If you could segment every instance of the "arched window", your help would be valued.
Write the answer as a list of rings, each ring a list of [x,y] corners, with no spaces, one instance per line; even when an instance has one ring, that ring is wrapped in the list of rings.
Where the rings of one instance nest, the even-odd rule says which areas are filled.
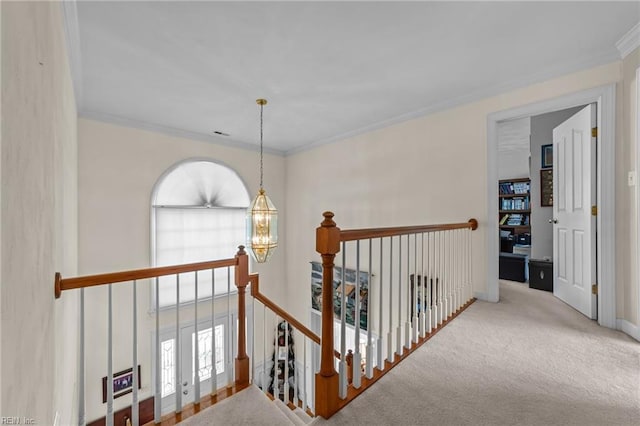
[[[172,167],[163,174],[155,185],[152,201],[152,262],[154,266],[164,266],[228,258],[233,256],[237,247],[245,242],[245,224],[246,210],[250,202],[249,194],[244,183],[235,171],[221,164],[208,160],[199,159],[183,161]],[[176,301],[175,277],[161,277],[159,287],[159,303],[161,307],[174,305]],[[180,275],[180,303],[189,302],[195,299],[195,273]],[[211,296],[212,271],[201,271],[198,276],[198,299]],[[234,289],[232,277],[224,270],[216,271],[215,282],[215,294],[226,293],[229,279]]]

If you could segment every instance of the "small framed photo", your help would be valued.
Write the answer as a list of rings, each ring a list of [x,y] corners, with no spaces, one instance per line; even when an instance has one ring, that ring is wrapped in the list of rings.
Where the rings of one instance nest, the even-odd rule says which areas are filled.
[[[130,368],[114,374],[113,377],[113,395],[114,399],[132,392],[133,388],[133,369]],[[102,377],[103,403],[107,403],[107,377]],[[141,389],[141,384],[140,365],[137,366],[138,372],[138,389]]]
[[[541,148],[541,168],[549,168],[553,167],[553,147],[552,143],[547,145],[543,145]]]

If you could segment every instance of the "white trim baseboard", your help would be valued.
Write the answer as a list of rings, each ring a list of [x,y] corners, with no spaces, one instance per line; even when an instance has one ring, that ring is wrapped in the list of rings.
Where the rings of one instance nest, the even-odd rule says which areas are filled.
[[[615,45],[620,53],[622,60],[627,56],[633,51],[640,46],[640,21],[635,26],[630,29]]]
[[[640,327],[635,325],[630,322],[626,320],[621,319],[617,319],[617,329],[628,335],[636,340],[640,342]]]
[[[615,105],[616,83],[603,86],[597,87],[531,104],[492,113],[487,117],[487,219],[487,277],[488,295],[490,301],[495,302],[499,299],[498,269],[499,238],[498,221],[490,219],[498,217],[498,191],[496,190],[498,181],[497,162],[497,124],[502,121],[526,117],[597,102],[598,108],[598,123],[600,138],[598,145],[597,193],[598,205],[597,225],[599,237],[597,243],[598,271],[598,323],[605,327],[616,329],[615,230]]]

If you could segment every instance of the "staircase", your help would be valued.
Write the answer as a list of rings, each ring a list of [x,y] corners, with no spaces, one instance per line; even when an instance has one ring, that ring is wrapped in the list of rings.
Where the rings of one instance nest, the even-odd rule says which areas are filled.
[[[213,424],[230,425],[290,425],[303,426],[311,423],[314,419],[299,408],[292,409],[280,400],[272,400],[255,385],[251,385],[246,389],[227,399],[187,419],[179,424],[190,426],[209,426]]]

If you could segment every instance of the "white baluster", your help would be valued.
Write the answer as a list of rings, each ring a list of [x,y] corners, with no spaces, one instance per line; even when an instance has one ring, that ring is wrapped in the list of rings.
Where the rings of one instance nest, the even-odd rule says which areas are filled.
[[[161,360],[162,360],[160,343],[159,320],[159,277],[155,277],[155,350],[155,384],[154,407],[154,421],[156,424],[161,422],[162,403],[161,392]]]
[[[366,359],[366,374],[367,378],[373,378],[373,366],[374,368],[373,359],[372,334],[371,307],[371,295],[373,290],[372,273],[372,240],[369,238],[369,255],[368,276],[367,303],[367,336]],[[380,317],[381,313],[379,313]]]
[[[341,295],[341,359],[339,363],[339,378],[340,382],[339,393],[340,398],[345,399],[347,395],[347,388],[348,384],[347,380],[346,349],[346,287],[345,283],[346,255],[346,243],[342,241],[341,290],[342,288]]]
[[[403,352],[402,347],[402,342],[403,338],[402,331],[402,301],[403,297],[402,288],[402,237],[400,234],[399,239],[398,269],[398,286],[399,290],[398,305],[398,321],[396,339],[396,353],[401,356]]]
[[[251,365],[251,383],[255,385],[257,381],[257,367],[255,351],[256,341],[257,337],[256,326],[256,318],[255,305],[256,301],[253,297],[251,298],[252,302],[251,306],[252,310],[252,326],[251,353],[251,357],[250,361]]]
[[[80,317],[79,346],[80,352],[79,356],[78,377],[78,424],[81,426],[86,426],[86,412],[85,389],[85,313],[84,294],[85,288],[80,288]]]
[[[272,381],[273,395],[274,399],[279,399],[279,371],[279,340],[279,321],[278,317],[274,312],[274,320],[275,324],[274,331],[275,329],[274,340],[274,354],[273,359],[274,367],[273,365],[274,375]]]
[[[112,286],[110,283],[108,286],[108,335],[107,376],[107,409],[106,422],[107,426],[113,426],[114,422],[113,403],[113,375],[112,342],[113,338],[112,319]]]
[[[215,313],[215,269],[212,269],[211,286],[211,323],[212,335],[211,372],[211,391],[210,393],[212,396],[217,394],[217,375],[216,352],[216,336]]]
[[[175,361],[174,365],[175,371],[175,412],[180,414],[182,407],[182,389],[183,385],[182,381],[181,354],[181,346],[182,348],[181,340],[179,310],[180,312],[180,276],[178,273],[176,276],[176,325],[175,329],[176,337],[176,344],[174,352],[174,357]]]
[[[421,265],[420,269],[421,273],[421,299],[420,304],[421,308],[420,317],[420,337],[423,338],[426,336],[427,330],[427,312],[428,308],[427,297],[427,291],[425,269],[425,236],[424,231],[421,235]]]
[[[443,232],[438,232],[438,278],[437,283],[438,305],[438,325],[442,324],[445,317],[444,312],[444,277],[445,273],[444,266],[444,237]]]
[[[449,251],[450,247],[450,236],[448,231],[443,231],[444,243],[443,259],[444,263],[444,275],[443,279],[444,289],[443,294],[444,298],[443,303],[444,308],[443,311],[443,321],[448,319],[450,315],[450,281],[451,277],[450,272],[450,255]]]
[[[231,306],[230,302],[231,284],[231,279],[230,268],[227,267],[227,316],[228,332],[225,334],[227,342],[225,346],[227,348],[225,357],[226,365],[225,369],[227,378],[227,386],[232,386],[234,379],[233,356],[233,347],[234,333],[231,331],[235,329],[235,324],[232,323]]]
[[[433,261],[434,251],[432,247],[432,243],[434,238],[432,233],[427,233],[427,268],[425,286],[426,286],[427,308],[427,318],[426,329],[427,333],[431,333],[433,328],[433,290],[432,286],[433,268]]]
[[[379,240],[380,251],[379,268],[378,295],[379,307],[379,317],[378,338],[376,343],[377,359],[377,366],[379,370],[383,370],[384,366],[383,345],[383,275],[383,240],[381,237]]]
[[[307,354],[306,348],[308,343],[307,339],[303,334],[303,368],[302,375],[303,373],[302,382],[302,409],[305,413],[308,407],[307,402],[307,357],[306,352]]]
[[[413,300],[411,301],[413,308],[414,313],[413,320],[413,340],[416,344],[418,341],[418,335],[420,330],[420,326],[418,322],[420,315],[418,311],[418,298],[420,294],[420,284],[418,274],[418,234],[413,234]],[[422,304],[419,305],[422,307]]]
[[[411,320],[412,312],[411,305],[412,301],[410,285],[409,279],[411,270],[410,267],[410,235],[407,235],[406,266],[407,269],[405,275],[407,284],[406,305],[407,312],[406,313],[405,331],[404,346],[409,350],[411,346],[412,324],[412,318]]]
[[[267,310],[265,305],[263,305],[263,350],[262,373],[262,389],[265,394],[268,392],[267,375],[267,355],[266,351],[267,343],[266,337],[267,339],[267,321],[266,314]]]
[[[134,279],[133,284],[133,293],[132,298],[133,310],[132,314],[133,318],[132,358],[132,403],[131,412],[132,426],[139,426],[139,413],[138,390],[138,385],[139,381],[137,365],[138,365],[137,346],[137,283]]]
[[[355,290],[354,322],[355,332],[355,339],[353,361],[353,385],[357,390],[361,385],[361,358],[362,358],[360,350],[360,240],[356,240],[356,267]]]
[[[200,400],[200,380],[199,351],[199,339],[198,316],[198,272],[194,270],[195,278],[195,295],[194,314],[195,330],[194,353],[192,357],[195,369],[195,377],[192,379],[195,380],[194,387],[194,402],[199,404]],[[186,380],[190,380],[192,375],[191,374]],[[190,341],[185,344],[190,344]]]
[[[459,272],[458,267],[458,263],[457,242],[458,230],[452,230],[452,255],[453,289],[453,293],[452,314],[456,313],[458,309],[458,304],[457,306],[458,298],[457,290],[458,288],[458,274]]]
[[[297,366],[297,365],[295,358],[293,363],[294,373],[294,399],[293,404],[294,402],[295,407],[299,407],[299,370]],[[292,333],[295,334],[295,328]],[[303,344],[304,346],[304,342],[303,340]]]
[[[389,326],[387,338],[387,359],[392,363],[394,359],[393,338],[393,273],[393,237],[388,238],[390,242],[389,269]]]
[[[472,235],[470,231],[469,234],[469,273],[470,281],[469,279],[470,293],[470,299],[474,297],[473,288],[473,248]]]
[[[289,396],[289,325],[287,321],[283,321],[284,328],[285,346],[285,351],[284,380],[283,389],[284,393],[284,397],[283,402],[288,403],[290,399]]]

